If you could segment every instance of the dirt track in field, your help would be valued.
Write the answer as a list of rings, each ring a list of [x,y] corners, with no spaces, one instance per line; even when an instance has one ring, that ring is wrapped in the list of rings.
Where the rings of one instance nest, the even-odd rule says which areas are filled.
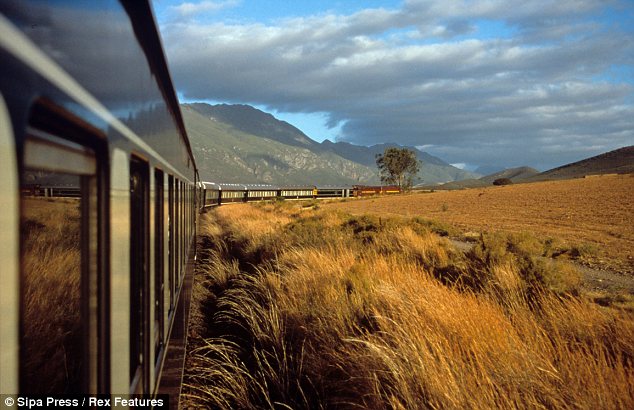
[[[605,267],[620,273],[634,274],[634,174],[605,176],[561,181],[553,181],[453,191],[438,191],[430,193],[415,193],[401,196],[368,198],[323,204],[325,208],[338,209],[355,214],[367,213],[418,216],[449,224],[464,232],[530,232],[542,238],[557,238],[571,245],[589,245],[597,249],[596,255],[588,262],[595,266]]]

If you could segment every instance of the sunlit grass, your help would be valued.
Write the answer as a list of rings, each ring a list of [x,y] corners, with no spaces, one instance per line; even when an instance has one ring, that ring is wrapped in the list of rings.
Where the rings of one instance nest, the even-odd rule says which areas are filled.
[[[81,341],[80,280],[81,257],[80,252],[80,223],[79,200],[70,199],[23,198],[23,217],[21,222],[23,287],[22,292],[22,363],[23,379],[28,382],[23,388],[29,392],[73,392],[80,388],[80,364],[76,360]]]
[[[235,408],[634,408],[634,322],[630,311],[599,306],[578,290],[578,272],[563,262],[552,264],[540,260],[543,249],[527,237],[490,236],[480,238],[474,249],[464,254],[455,250],[447,240],[433,233],[424,221],[402,218],[354,217],[340,213],[298,210],[298,206],[222,207],[206,216],[208,264],[199,267],[198,275],[196,335],[191,337],[185,391],[186,405]]]

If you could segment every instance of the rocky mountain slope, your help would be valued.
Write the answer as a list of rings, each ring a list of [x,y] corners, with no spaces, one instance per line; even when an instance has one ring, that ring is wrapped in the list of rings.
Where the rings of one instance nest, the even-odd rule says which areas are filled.
[[[247,105],[211,105],[203,103],[182,104],[183,115],[202,180],[214,181],[252,183],[338,185],[367,184],[379,184],[375,155],[383,152],[386,147],[397,145],[384,144],[366,147],[341,142],[335,143],[326,140],[321,144],[312,140],[297,128],[266,113]],[[413,148],[422,162],[420,177],[427,183],[438,183],[471,177],[475,175],[454,167],[437,158]]]
[[[182,109],[183,116],[196,158],[201,178],[208,181],[231,183],[242,183],[311,184],[330,185],[362,183],[376,183],[376,178],[374,170],[330,153],[317,154],[309,149],[283,143],[267,138],[254,135],[236,128],[211,116],[206,116],[186,104]]]

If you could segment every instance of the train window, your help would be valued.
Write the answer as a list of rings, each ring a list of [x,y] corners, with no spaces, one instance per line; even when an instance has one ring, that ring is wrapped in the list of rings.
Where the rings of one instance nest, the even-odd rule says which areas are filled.
[[[149,333],[148,327],[149,323],[149,217],[149,172],[147,163],[132,157],[130,165],[130,367],[131,393],[149,393],[149,363],[148,359]]]
[[[181,180],[180,185],[181,200],[180,205],[180,248],[179,281],[179,285],[182,285],[183,266],[185,258],[184,252],[185,244],[185,234],[184,236],[185,228],[185,202],[186,198],[185,187],[184,183]]]
[[[184,184],[182,181],[179,181],[179,232],[179,251],[178,282],[179,288],[182,284],[182,273],[183,262],[185,258],[184,255],[184,232],[185,226],[184,203],[185,199]]]
[[[185,259],[185,241],[186,213],[185,211],[186,207],[186,191],[184,182],[181,181],[181,216],[180,214],[181,220],[181,260],[179,272],[180,273],[179,284],[182,285],[183,272],[183,268]]]
[[[187,185],[187,254],[189,257],[189,250],[191,245],[190,240],[191,236],[192,220],[192,190],[191,186]]]
[[[164,259],[164,181],[163,172],[157,169],[155,172],[155,299],[154,303],[155,323],[155,333],[154,337],[155,349],[155,362],[160,359],[164,338],[164,267],[163,263]]]
[[[182,262],[184,267],[186,259],[187,241],[188,217],[187,215],[188,209],[187,210],[188,198],[187,185],[183,182],[182,189],[183,187],[183,206],[182,210],[183,212],[182,216],[183,224],[182,232],[183,236],[183,242],[182,247],[183,251]],[[184,272],[183,268],[181,271],[181,279]]]
[[[182,215],[181,217],[183,222],[182,229],[182,239],[183,237],[182,246],[183,253],[182,256],[182,263],[184,267],[186,257],[186,243],[187,221],[187,203],[188,199],[187,194],[187,185],[182,181]],[[181,268],[181,279],[183,272]]]
[[[25,141],[21,181],[21,193],[20,244],[21,248],[20,319],[20,393],[26,394],[83,393],[97,391],[97,301],[98,297],[97,260],[98,235],[97,210],[97,162],[95,152],[86,147],[29,127]]]
[[[185,242],[185,263],[186,265],[188,253],[190,248],[190,241],[189,243],[190,235],[191,222],[190,215],[190,208],[191,200],[190,193],[191,193],[189,185],[185,185],[186,191],[186,204],[185,211],[186,219]]]
[[[175,199],[174,178],[171,174],[168,177],[168,237],[169,269],[169,277],[170,311],[173,312],[175,305],[175,289],[174,285],[175,281],[175,247],[174,243],[175,231],[175,225],[174,221],[175,217],[175,208],[174,203]]]
[[[175,272],[174,285],[175,298],[177,293],[180,276],[180,254],[181,256],[180,247],[181,240],[180,229],[181,225],[180,216],[180,206],[181,202],[180,197],[180,182],[177,178],[175,181],[175,213],[174,217],[175,229],[174,241],[175,253]]]

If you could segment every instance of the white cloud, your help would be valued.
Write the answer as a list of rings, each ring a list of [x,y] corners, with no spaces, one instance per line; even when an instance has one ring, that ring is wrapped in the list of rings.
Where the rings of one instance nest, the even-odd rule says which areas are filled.
[[[327,112],[330,124],[344,123],[341,134],[349,141],[368,144],[388,141],[430,147],[429,151],[451,162],[525,164],[547,167],[579,158],[585,147],[595,147],[598,152],[634,143],[634,78],[619,82],[603,81],[601,75],[616,66],[634,66],[634,38],[609,24],[591,20],[607,2],[580,0],[513,2],[502,0],[479,1],[409,1],[397,10],[372,9],[349,15],[327,14],[282,20],[274,25],[250,24],[209,24],[173,22],[163,27],[166,50],[178,89],[188,98],[259,104],[286,112]],[[479,19],[489,19],[514,27],[513,35],[479,38],[472,29]],[[441,26],[443,33],[431,34]],[[406,35],[391,35],[395,30]]]
[[[185,17],[189,17],[197,14],[216,11],[237,6],[241,2],[238,0],[214,1],[207,0],[196,3],[185,2],[177,6],[173,6],[171,9],[181,16]]]

